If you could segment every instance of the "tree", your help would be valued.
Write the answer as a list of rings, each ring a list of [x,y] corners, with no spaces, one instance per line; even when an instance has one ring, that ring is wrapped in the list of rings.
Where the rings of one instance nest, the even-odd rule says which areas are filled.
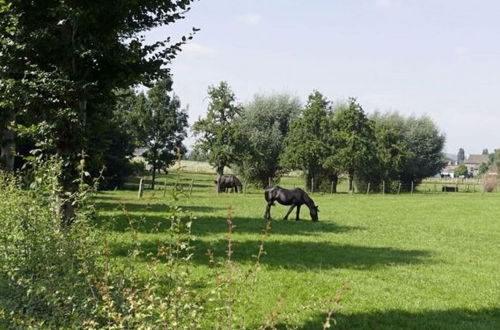
[[[250,103],[245,106],[242,114],[241,127],[247,139],[248,145],[245,155],[239,164],[239,170],[248,181],[259,184],[263,188],[267,187],[270,177],[274,182],[278,181],[281,175],[286,171],[280,162],[280,159],[285,147],[284,141],[290,129],[290,122],[297,117],[301,109],[301,105],[298,99],[287,94],[274,94],[268,96],[256,95]]]
[[[418,185],[424,178],[431,177],[438,173],[447,165],[444,157],[443,150],[445,142],[445,136],[439,130],[433,121],[428,116],[423,116],[419,118],[413,117],[406,118],[405,138],[413,157],[409,158],[406,163],[401,175],[401,180],[404,185],[410,185],[412,181],[414,185]]]
[[[116,88],[124,88],[141,83],[146,84],[169,75],[169,64],[190,36],[175,44],[170,44],[169,39],[151,44],[145,43],[142,33],[158,26],[171,24],[183,17],[193,0],[160,1],[121,1],[119,6],[115,2],[91,1],[23,1],[0,2],[0,93],[9,110],[16,115],[27,114],[36,128],[38,145],[48,152],[55,153],[63,162],[59,183],[61,187],[58,197],[58,216],[65,225],[74,220],[74,194],[77,189],[75,180],[78,176],[77,166],[81,152],[88,147],[88,139],[96,135],[89,123],[112,110],[101,105],[107,103]]]
[[[484,148],[482,152],[482,155],[489,155],[489,152],[487,148]]]
[[[385,182],[384,188],[390,191],[393,182],[400,180],[400,175],[408,159],[414,157],[406,141],[404,127],[402,127],[401,116],[397,113],[381,113],[377,112],[369,118],[374,122],[374,126],[376,142],[376,160],[374,167],[377,173],[373,173],[379,182]]]
[[[375,159],[374,154],[374,145],[375,137],[373,127],[373,123],[368,119],[361,106],[354,98],[350,98],[347,106],[340,107],[335,113],[334,117],[336,130],[334,134],[334,139],[336,147],[333,163],[338,164],[339,168],[348,175],[349,183],[348,187],[349,191],[353,191],[353,181],[356,175],[361,179],[369,171],[372,161]]]
[[[331,110],[330,102],[318,91],[315,91],[309,95],[307,105],[300,114],[298,118],[292,121],[290,131],[285,139],[285,148],[281,160],[283,168],[301,170],[305,173],[306,187],[314,189],[311,185],[311,179],[314,179],[314,187],[319,187],[325,175],[325,169],[323,163],[331,150],[327,144],[328,131],[328,117]]]
[[[457,155],[457,162],[459,165],[464,163],[465,159],[465,152],[463,148],[460,148]]]
[[[99,118],[99,120],[94,120],[90,123],[94,128],[95,135],[89,139],[87,153],[90,155],[86,165],[89,172],[94,177],[102,171],[102,181],[101,186],[105,189],[112,189],[123,186],[127,177],[133,174],[133,168],[130,162],[133,155],[133,151],[137,148],[138,144],[136,136],[136,128],[132,121],[133,117],[134,106],[137,98],[133,89],[121,89],[115,91],[114,98],[110,100],[108,107],[113,110],[102,114],[108,118]]]
[[[193,126],[193,132],[199,137],[197,141],[197,148],[209,154],[209,163],[215,167],[218,175],[223,175],[225,167],[238,162],[242,156],[242,150],[241,145],[242,141],[241,134],[237,121],[240,117],[242,111],[242,107],[236,103],[235,96],[227,82],[222,81],[217,87],[211,85],[208,89],[208,93],[210,100],[206,118],[197,120]]]
[[[446,164],[442,151],[445,143],[445,137],[428,117],[424,116],[419,118],[413,117],[405,117],[396,112],[388,114],[377,114],[371,117],[374,122],[377,135],[377,143],[380,149],[380,144],[385,140],[381,138],[380,129],[382,127],[386,130],[390,130],[391,139],[391,147],[387,150],[391,156],[393,165],[389,165],[386,180],[393,181],[399,181],[404,189],[412,184],[416,187],[425,177],[430,177],[438,173]],[[378,158],[380,163],[381,158],[379,154]]]
[[[466,165],[465,164],[461,164],[455,169],[454,173],[454,177],[459,178],[457,177],[463,176],[467,176],[468,174],[468,169]]]
[[[148,91],[147,98],[141,94],[134,110],[134,122],[136,123],[137,135],[139,142],[139,147],[143,147],[147,149],[143,155],[145,159],[152,168],[152,189],[154,189],[156,176],[157,171],[167,168],[174,163],[178,151],[184,154],[185,148],[182,143],[187,134],[186,129],[188,125],[187,119],[188,117],[186,110],[181,110],[180,100],[176,95],[171,93],[171,88],[172,84],[170,80],[160,80]]]

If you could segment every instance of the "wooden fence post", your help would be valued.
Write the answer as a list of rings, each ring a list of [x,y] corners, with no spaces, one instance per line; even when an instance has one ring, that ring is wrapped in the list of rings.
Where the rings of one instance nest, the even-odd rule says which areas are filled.
[[[367,190],[366,194],[368,195],[370,192],[370,187],[371,183],[368,183],[367,188]]]
[[[411,185],[411,194],[413,194],[414,187],[414,183],[412,180]]]
[[[311,178],[311,192],[314,193],[314,178]]]
[[[399,182],[398,186],[398,190],[397,194],[399,195],[401,190],[401,182]]]
[[[385,180],[383,180],[382,185],[382,194],[385,195]]]
[[[189,195],[191,198],[193,188],[194,180],[193,178],[191,181],[190,187],[190,191]]]
[[[139,185],[138,198],[142,198],[143,197],[144,187],[144,179],[142,178],[141,177]]]
[[[167,178],[165,178],[164,182],[163,197],[167,196],[166,195],[167,187]]]
[[[331,194],[333,194],[334,181],[332,179],[331,186]]]

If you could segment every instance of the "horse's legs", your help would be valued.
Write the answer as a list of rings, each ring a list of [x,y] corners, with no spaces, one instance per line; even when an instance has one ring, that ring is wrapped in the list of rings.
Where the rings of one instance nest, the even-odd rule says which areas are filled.
[[[299,220],[300,210],[301,205],[297,205],[296,217],[296,221],[297,221]]]
[[[271,215],[270,216],[270,211],[272,204],[273,203],[268,203],[266,207],[265,213],[264,215],[264,219],[270,219]]]
[[[292,205],[287,213],[283,219],[284,220],[288,220],[288,217],[291,212],[292,212],[296,205]]]

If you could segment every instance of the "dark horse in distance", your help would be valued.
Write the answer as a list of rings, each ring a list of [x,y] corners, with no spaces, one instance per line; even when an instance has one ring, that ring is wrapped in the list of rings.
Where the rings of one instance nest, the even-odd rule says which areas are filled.
[[[267,188],[265,190],[265,197],[267,204],[264,216],[265,219],[270,219],[271,217],[270,211],[275,201],[283,205],[292,205],[283,220],[287,220],[289,215],[295,207],[297,207],[296,216],[296,220],[299,220],[300,208],[304,203],[309,209],[312,221],[318,221],[318,206],[315,205],[313,200],[308,196],[308,194],[301,189],[297,188],[290,190],[282,188],[278,186]]]
[[[234,175],[221,175],[223,176],[218,176],[216,180],[214,180],[214,183],[216,183],[218,187],[218,191],[219,193],[228,191],[231,189],[235,192],[237,193],[238,191],[243,192],[243,186],[240,180]]]

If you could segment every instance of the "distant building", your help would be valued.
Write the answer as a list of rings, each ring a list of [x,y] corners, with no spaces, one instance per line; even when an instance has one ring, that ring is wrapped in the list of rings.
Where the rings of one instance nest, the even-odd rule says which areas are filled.
[[[440,176],[442,178],[454,178],[454,175],[456,168],[459,166],[455,165],[447,165],[445,168],[444,167],[438,176],[438,177]]]
[[[489,155],[477,154],[472,154],[468,156],[464,162],[464,165],[466,165],[469,173],[471,173],[475,176],[477,175],[479,168],[482,163],[487,163],[489,158]]]

